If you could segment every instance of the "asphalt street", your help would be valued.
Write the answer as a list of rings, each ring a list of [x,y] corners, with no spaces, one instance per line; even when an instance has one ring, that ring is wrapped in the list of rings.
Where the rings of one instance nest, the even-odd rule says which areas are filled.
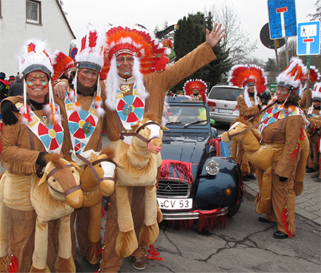
[[[227,219],[227,224],[224,229],[218,228],[208,233],[199,233],[196,227],[190,230],[172,228],[164,223],[160,223],[160,234],[158,240],[154,243],[156,249],[160,254],[162,261],[147,259],[147,267],[143,272],[321,272],[321,228],[320,223],[321,213],[321,183],[315,182],[312,174],[307,174],[305,180],[305,190],[297,199],[297,205],[295,222],[297,230],[295,237],[283,240],[274,239],[272,235],[277,229],[276,224],[261,223],[257,220],[259,216],[255,211],[254,198],[257,191],[257,184],[255,180],[245,182],[245,189],[243,202],[239,211],[235,216]],[[95,272],[100,266],[89,265],[78,256],[77,260],[80,264],[84,272]],[[125,258],[120,272],[138,272],[133,267],[129,258]],[[218,133],[220,134],[227,130],[228,126],[217,124]],[[104,145],[108,145],[108,140],[104,138]],[[104,218],[101,225],[104,226]],[[231,147],[231,142],[227,145]]]
[[[315,182],[312,174],[307,174],[305,180],[305,187],[302,195],[297,198],[296,216],[295,221],[297,232],[295,237],[283,240],[274,239],[272,235],[277,229],[275,224],[262,223],[257,220],[259,215],[255,213],[254,198],[257,191],[257,185],[255,180],[245,182],[244,200],[238,213],[233,218],[228,218],[224,229],[218,228],[208,233],[199,233],[196,228],[189,230],[171,228],[164,223],[160,223],[160,234],[155,246],[162,260],[147,260],[147,267],[143,272],[321,272],[321,228],[320,223],[321,213],[321,183]],[[85,262],[78,253],[76,259],[82,268],[82,272],[93,272],[99,269],[99,265],[91,265]],[[120,272],[138,272],[133,267],[129,258],[125,258]],[[227,130],[227,126],[217,124],[219,134]],[[108,140],[105,136],[103,140],[104,146],[108,145]],[[105,219],[101,219],[103,229]]]

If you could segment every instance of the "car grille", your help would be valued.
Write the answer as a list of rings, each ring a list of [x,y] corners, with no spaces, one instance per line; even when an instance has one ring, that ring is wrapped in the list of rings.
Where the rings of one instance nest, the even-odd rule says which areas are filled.
[[[191,184],[177,180],[178,181],[168,180],[160,180],[159,183],[159,187],[157,192],[157,196],[162,197],[160,196],[172,197],[176,197],[185,198],[189,196],[190,192]]]

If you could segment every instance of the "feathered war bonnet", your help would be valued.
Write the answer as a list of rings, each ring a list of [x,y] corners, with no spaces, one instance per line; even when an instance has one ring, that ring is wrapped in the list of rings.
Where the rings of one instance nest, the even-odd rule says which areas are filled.
[[[52,61],[53,67],[54,72],[52,76],[52,82],[54,82],[58,80],[62,75],[65,71],[69,71],[76,66],[72,58],[66,55],[62,52],[58,50],[56,51],[55,51],[51,57]]]
[[[292,57],[290,62],[288,66],[285,69],[277,78],[277,84],[286,88],[291,92],[294,92],[299,87],[301,80],[300,80],[302,73],[306,74],[306,68],[303,64],[302,60],[300,58],[296,57]]]
[[[311,66],[310,69],[310,83],[312,84],[320,80],[321,76],[318,70],[315,66]],[[300,88],[300,97],[304,96],[303,95],[303,91],[306,89],[307,85],[306,80],[307,82],[307,67],[305,67],[306,74],[302,72],[300,79],[301,83],[305,83],[304,87],[302,88]]]
[[[52,61],[47,51],[46,47],[47,47],[46,43],[40,40],[34,39],[26,42],[22,49],[23,51],[19,63],[20,69],[20,73],[24,79],[23,82],[23,87],[24,105],[19,112],[23,115],[22,122],[26,124],[31,121],[30,111],[29,107],[26,102],[27,96],[26,76],[31,72],[39,70],[45,73],[48,77],[49,99],[49,105],[45,106],[45,110],[49,113],[51,120],[53,124],[61,120],[61,116],[56,112],[51,82],[51,78],[53,71]]]
[[[78,50],[77,54],[75,58],[77,64],[77,68],[76,74],[74,80],[74,90],[70,93],[71,100],[75,100],[75,106],[76,110],[80,110],[81,106],[77,100],[77,89],[78,69],[84,68],[97,71],[99,74],[101,71],[104,64],[104,48],[106,37],[104,32],[95,28],[91,26],[84,32],[79,41]],[[100,73],[97,80],[97,92],[95,98],[95,108],[97,113],[99,117],[103,116],[106,112],[101,107],[103,102],[101,96]]]
[[[125,53],[132,55],[134,59],[132,70],[132,74],[136,82],[139,97],[143,99],[147,98],[149,94],[145,91],[143,79],[144,75],[165,69],[168,60],[164,55],[165,49],[161,43],[155,37],[154,33],[142,28],[136,26],[132,28],[119,26],[109,28],[106,32],[107,41],[106,45],[105,64],[101,74],[105,76],[101,78],[107,78],[106,83],[106,93],[107,97],[106,104],[111,110],[116,110],[116,96],[119,85],[118,73],[116,61],[116,57],[118,54]]]
[[[207,84],[202,80],[198,79],[192,80],[193,79],[186,81],[183,88],[184,93],[189,96],[193,94],[193,90],[196,89],[199,91],[199,95],[201,95],[203,99],[203,101],[206,101],[206,97],[205,96],[207,88]]]
[[[316,100],[321,102],[321,82],[317,82],[319,83],[316,83],[312,92],[312,100]]]
[[[254,94],[255,104],[257,105],[259,102],[257,95],[264,91],[266,88],[265,84],[267,83],[267,79],[264,75],[264,70],[258,66],[254,65],[234,65],[229,72],[228,79],[229,85],[244,88],[244,98],[246,103],[248,107],[251,107],[252,105],[249,98],[248,91],[248,85],[252,85],[255,86],[254,90]]]

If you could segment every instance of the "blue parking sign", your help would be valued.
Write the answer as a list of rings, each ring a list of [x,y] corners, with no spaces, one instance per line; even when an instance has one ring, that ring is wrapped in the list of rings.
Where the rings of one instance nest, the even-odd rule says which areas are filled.
[[[286,37],[296,36],[297,34],[296,9],[295,11],[295,0],[268,0],[269,25],[270,27],[270,39],[278,39]]]
[[[320,21],[314,21],[310,22],[298,23],[297,49],[297,55],[319,55],[320,53]]]

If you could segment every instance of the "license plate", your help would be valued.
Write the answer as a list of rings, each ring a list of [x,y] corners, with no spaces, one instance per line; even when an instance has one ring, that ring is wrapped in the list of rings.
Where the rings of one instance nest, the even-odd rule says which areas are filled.
[[[218,109],[218,112],[221,113],[227,113],[232,114],[233,112],[233,110],[222,109]]]
[[[157,198],[158,204],[160,208],[160,209],[167,210],[176,210],[191,209],[193,204],[193,202],[192,198],[182,199],[175,199],[161,198]]]

